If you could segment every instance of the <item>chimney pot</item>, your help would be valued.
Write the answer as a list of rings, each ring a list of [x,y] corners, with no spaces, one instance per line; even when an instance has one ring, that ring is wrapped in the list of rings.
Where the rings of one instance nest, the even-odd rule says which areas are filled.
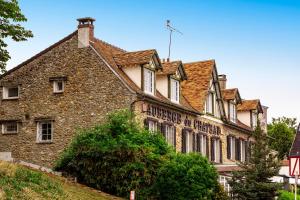
[[[167,62],[170,62],[170,58],[167,58]]]
[[[94,37],[94,27],[93,22],[96,20],[90,17],[84,17],[86,18],[81,18],[77,19],[78,23],[78,48],[83,48],[88,47],[90,43],[89,43]]]

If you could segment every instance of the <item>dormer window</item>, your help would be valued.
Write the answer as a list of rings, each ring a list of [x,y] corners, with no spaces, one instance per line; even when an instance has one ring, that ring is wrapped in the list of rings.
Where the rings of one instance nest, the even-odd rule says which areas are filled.
[[[19,87],[17,86],[13,86],[15,87],[3,87],[3,99],[15,99],[19,98]]]
[[[230,121],[236,123],[237,116],[236,105],[233,101],[230,101],[229,104],[229,117]]]
[[[210,91],[208,94],[206,102],[206,113],[212,114],[213,116],[214,112],[215,98],[214,92]]]
[[[179,103],[179,91],[180,93],[179,89],[180,87],[179,83],[180,85],[179,81],[172,78],[171,77],[170,84],[170,98],[172,102]]]
[[[144,68],[144,92],[148,94],[154,95],[154,71],[150,70],[151,69]]]
[[[251,111],[251,127],[254,128],[257,126],[257,113],[255,111]]]

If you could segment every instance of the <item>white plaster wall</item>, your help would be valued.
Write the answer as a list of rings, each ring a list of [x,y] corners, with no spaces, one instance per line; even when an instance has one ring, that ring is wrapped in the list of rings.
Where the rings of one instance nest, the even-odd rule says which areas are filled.
[[[157,76],[156,79],[156,87],[159,92],[164,96],[167,98],[168,98],[168,77],[166,76]]]
[[[226,117],[228,117],[228,108],[229,110],[228,105],[228,101],[224,101],[224,105],[225,113]]]
[[[78,48],[82,48],[90,46],[89,45],[89,27],[85,27],[83,28],[79,28],[78,31]]]
[[[240,121],[246,125],[250,127],[251,127],[250,115],[250,111],[238,111],[237,113],[237,117],[239,121]]]
[[[127,66],[122,68],[123,70],[130,79],[140,88],[141,88],[141,79],[142,81],[141,72],[141,67],[139,66]]]

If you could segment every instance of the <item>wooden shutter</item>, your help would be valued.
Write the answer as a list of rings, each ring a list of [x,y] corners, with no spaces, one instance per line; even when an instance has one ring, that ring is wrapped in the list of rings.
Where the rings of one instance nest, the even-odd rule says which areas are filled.
[[[213,138],[211,138],[211,161],[214,161],[215,159],[215,152],[214,145],[215,139]]]
[[[186,130],[183,129],[182,132],[182,153],[186,153]]]
[[[222,151],[223,153],[222,146],[222,142],[223,141],[219,140],[220,148],[220,163],[223,163],[223,158]]]
[[[206,145],[206,155],[209,160],[209,139],[207,135],[205,135]]]
[[[174,127],[174,145],[176,151],[176,126],[172,126]]]
[[[196,142],[197,150],[195,151],[200,152],[201,148],[200,134],[196,134]]]
[[[241,153],[240,149],[241,151],[240,146],[240,139],[236,138],[235,143],[236,141],[236,160],[240,161],[241,157]]]
[[[194,153],[196,150],[196,137],[195,133],[192,133],[192,147]]]
[[[228,135],[227,138],[227,159],[232,159],[231,156],[231,136]]]

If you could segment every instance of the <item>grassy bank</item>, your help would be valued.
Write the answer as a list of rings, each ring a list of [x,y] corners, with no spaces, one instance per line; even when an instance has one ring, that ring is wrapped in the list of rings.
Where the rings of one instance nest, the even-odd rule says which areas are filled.
[[[120,199],[109,195],[89,188],[79,184],[67,182],[64,178],[45,173],[27,168],[16,164],[0,161],[0,199],[11,199],[34,200],[42,199],[49,200],[59,200],[64,199],[71,200],[107,200]]]

